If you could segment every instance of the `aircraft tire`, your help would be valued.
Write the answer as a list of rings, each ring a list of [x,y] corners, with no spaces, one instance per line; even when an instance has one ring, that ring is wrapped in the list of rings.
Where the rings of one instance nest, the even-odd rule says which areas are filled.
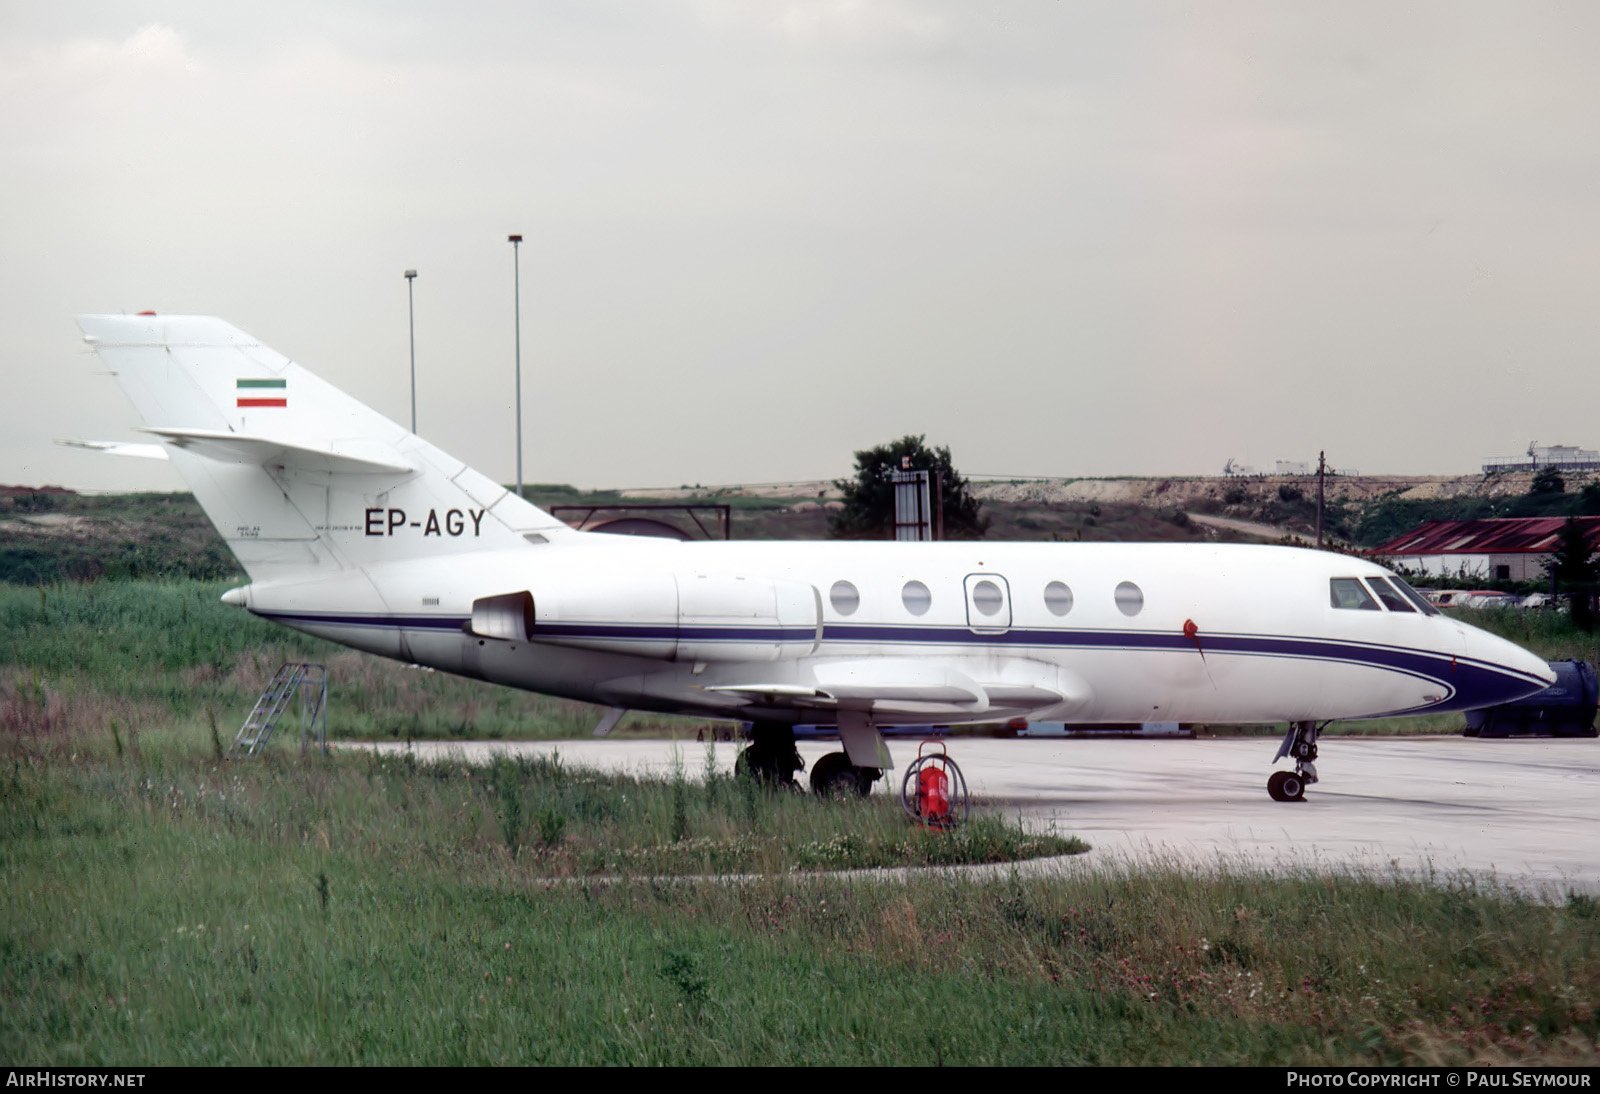
[[[863,797],[870,795],[873,779],[869,777],[867,772],[852,765],[846,753],[838,752],[825,755],[813,765],[810,777],[811,789],[818,795],[824,797],[836,796],[847,797],[853,795]]]
[[[1301,802],[1305,800],[1304,794],[1305,786],[1304,780],[1297,773],[1286,771],[1276,771],[1268,780],[1268,794],[1273,800],[1283,802]]]
[[[781,762],[779,756],[759,745],[753,745],[740,752],[735,763],[735,776],[751,777],[760,787],[771,790],[784,787],[797,788],[792,768]]]

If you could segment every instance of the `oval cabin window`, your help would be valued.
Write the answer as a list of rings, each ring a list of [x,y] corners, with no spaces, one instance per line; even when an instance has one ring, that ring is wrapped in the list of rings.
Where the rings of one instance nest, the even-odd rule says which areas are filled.
[[[982,614],[986,616],[992,616],[999,612],[1004,603],[1004,597],[999,587],[992,582],[984,579],[972,587],[971,597],[973,606]]]

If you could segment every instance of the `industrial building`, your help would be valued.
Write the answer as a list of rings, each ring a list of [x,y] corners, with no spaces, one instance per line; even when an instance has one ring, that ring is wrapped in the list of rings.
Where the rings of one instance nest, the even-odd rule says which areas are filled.
[[[1483,465],[1483,473],[1488,474],[1511,471],[1535,471],[1550,467],[1568,470],[1600,470],[1600,451],[1582,449],[1575,446],[1558,445],[1544,446],[1531,444],[1523,456],[1490,458]]]
[[[1545,576],[1545,565],[1559,541],[1566,517],[1539,517],[1427,522],[1372,550],[1371,554],[1386,562],[1424,574],[1515,581],[1542,580]],[[1577,517],[1591,549],[1600,549],[1600,517]]]

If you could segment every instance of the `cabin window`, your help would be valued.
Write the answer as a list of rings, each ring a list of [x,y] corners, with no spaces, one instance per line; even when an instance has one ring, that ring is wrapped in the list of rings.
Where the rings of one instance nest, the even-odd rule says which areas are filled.
[[[1142,591],[1135,583],[1125,581],[1117,585],[1114,591],[1114,599],[1117,607],[1125,616],[1132,617],[1137,615],[1141,612],[1144,605],[1144,599]]]
[[[998,586],[987,580],[982,580],[971,588],[971,600],[973,605],[982,614],[986,616],[992,616],[999,612],[1004,603],[1004,596]]]
[[[905,583],[902,590],[902,602],[907,611],[916,616],[921,616],[928,612],[931,606],[931,593],[927,586],[919,581],[912,580]]]
[[[1073,593],[1068,586],[1061,581],[1052,581],[1044,588],[1044,601],[1047,608],[1053,615],[1064,616],[1070,612],[1074,603]]]
[[[1368,610],[1375,611],[1380,610],[1378,604],[1367,591],[1360,581],[1354,578],[1333,578],[1330,582],[1330,595],[1332,607],[1337,609]]]
[[[829,591],[830,602],[837,613],[842,616],[852,615],[858,609],[860,601],[859,593],[856,587],[848,581],[841,580],[835,582]]]
[[[1396,589],[1383,578],[1379,577],[1369,577],[1367,581],[1387,609],[1392,612],[1414,612],[1415,610]]]

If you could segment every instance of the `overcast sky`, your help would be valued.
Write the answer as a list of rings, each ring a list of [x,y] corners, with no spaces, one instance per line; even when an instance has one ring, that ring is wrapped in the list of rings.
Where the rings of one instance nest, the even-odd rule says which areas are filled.
[[[164,465],[61,449],[52,438],[133,439],[134,413],[77,338],[74,313],[149,309],[221,315],[402,423],[408,419],[405,267],[415,267],[420,433],[503,482],[514,478],[512,251],[506,234],[521,232],[525,478],[603,487],[775,481],[847,475],[854,450],[920,432],[971,473],[1070,475],[1218,473],[1226,460],[1316,459],[1369,472],[1457,473],[1539,441],[1599,446],[1600,5],[1564,4],[918,2],[850,0],[510,3],[62,3],[0,4],[0,370],[0,483],[166,489],[182,485]]]

